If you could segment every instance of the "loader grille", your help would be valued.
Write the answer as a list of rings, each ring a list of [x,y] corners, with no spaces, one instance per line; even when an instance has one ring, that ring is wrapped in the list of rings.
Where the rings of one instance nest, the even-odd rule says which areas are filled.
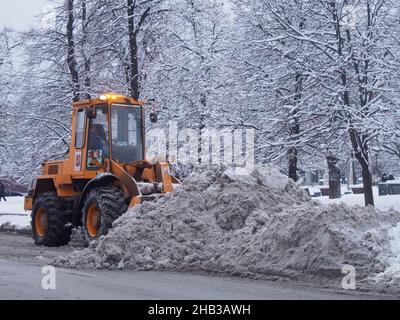
[[[51,175],[57,175],[59,172],[59,166],[57,165],[53,165],[49,166],[48,174]]]

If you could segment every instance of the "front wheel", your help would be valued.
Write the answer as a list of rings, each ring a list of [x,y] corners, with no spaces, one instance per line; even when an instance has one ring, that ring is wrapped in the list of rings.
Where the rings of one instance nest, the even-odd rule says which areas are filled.
[[[91,241],[96,240],[100,237],[107,234],[112,227],[113,222],[121,216],[128,210],[128,206],[122,192],[116,188],[108,187],[104,187],[102,188],[98,188],[91,191],[86,199],[83,210],[82,220],[83,232],[84,236],[87,241]]]
[[[71,230],[68,226],[69,221],[64,214],[62,200],[54,193],[45,193],[36,200],[32,211],[31,218],[32,218],[31,223],[35,244],[40,246],[55,247],[65,246],[69,243],[71,236]]]

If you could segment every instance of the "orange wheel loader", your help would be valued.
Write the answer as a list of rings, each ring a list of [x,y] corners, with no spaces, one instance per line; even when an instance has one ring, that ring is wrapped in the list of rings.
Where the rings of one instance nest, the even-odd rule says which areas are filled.
[[[63,161],[47,161],[43,163],[42,173],[32,181],[25,203],[25,210],[31,210],[33,237],[37,245],[52,247],[64,246],[69,243],[73,228],[81,226],[86,240],[91,241],[107,234],[115,220],[131,208],[145,201],[153,201],[157,198],[174,191],[182,183],[169,173],[169,164],[159,162],[152,164],[145,160],[145,109],[148,104],[129,98],[113,94],[108,94],[95,99],[73,103],[72,133],[68,159]],[[153,123],[157,121],[157,114],[153,111],[150,117]]]

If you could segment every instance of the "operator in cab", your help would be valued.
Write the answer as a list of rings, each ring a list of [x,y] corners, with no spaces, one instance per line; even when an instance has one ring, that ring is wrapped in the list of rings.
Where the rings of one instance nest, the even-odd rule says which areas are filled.
[[[95,159],[98,163],[103,164],[103,159],[109,156],[109,148],[108,137],[105,129],[102,124],[93,124],[90,126],[89,139],[88,147],[90,155],[88,159]],[[93,163],[89,163],[90,166],[97,166]]]

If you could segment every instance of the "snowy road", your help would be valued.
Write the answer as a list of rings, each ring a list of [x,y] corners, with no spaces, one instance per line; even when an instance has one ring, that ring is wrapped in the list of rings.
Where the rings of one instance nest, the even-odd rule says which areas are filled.
[[[222,278],[185,274],[179,274],[155,272],[128,272],[106,271],[88,271],[56,270],[57,289],[53,291],[46,291],[41,288],[42,275],[40,266],[5,261],[0,259],[0,299],[116,299],[121,300],[125,299],[168,300],[205,300],[224,299],[245,300],[252,299],[256,300],[263,299],[352,299],[358,296],[338,294],[309,289],[295,288],[274,283],[236,279]]]
[[[286,283],[232,278],[226,278],[189,274],[183,274],[164,272],[100,271],[83,271],[56,269],[56,291],[46,291],[42,289],[42,267],[55,256],[75,250],[75,248],[47,249],[35,247],[29,237],[18,235],[9,235],[0,233],[0,299],[135,299],[157,300],[174,299],[182,300],[191,299],[222,299],[247,300],[274,299],[378,299],[384,296],[367,295],[357,292],[347,293],[342,291],[324,290]]]

